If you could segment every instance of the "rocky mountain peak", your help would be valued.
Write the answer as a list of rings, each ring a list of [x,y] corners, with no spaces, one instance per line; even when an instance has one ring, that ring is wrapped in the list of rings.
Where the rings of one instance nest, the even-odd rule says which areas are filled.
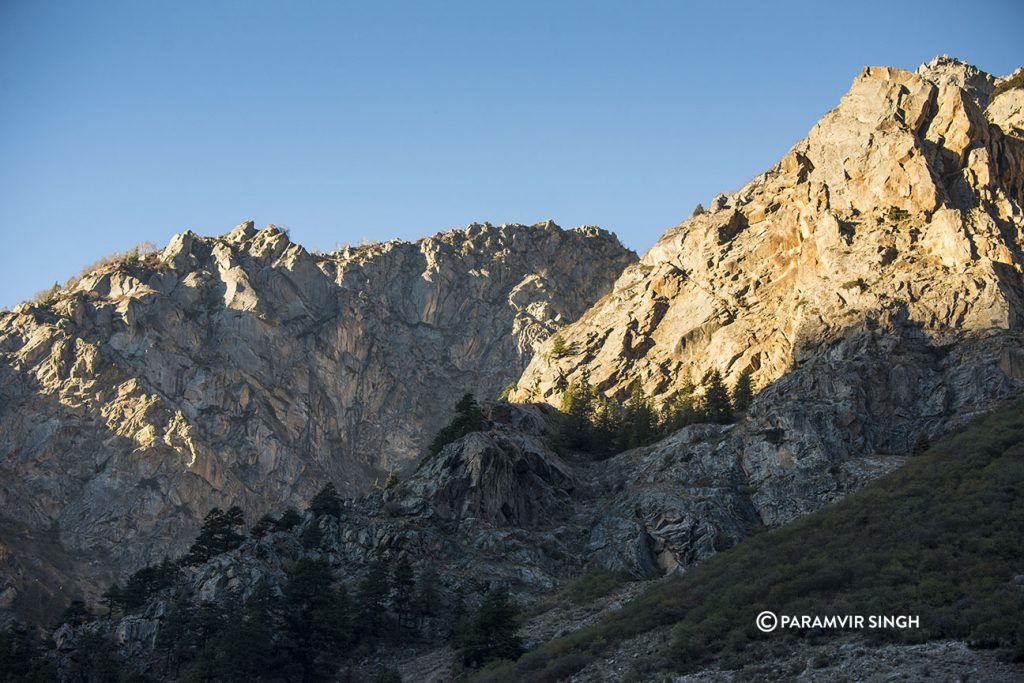
[[[933,58],[930,62],[920,65],[914,73],[939,88],[946,87],[953,87],[963,90],[982,110],[986,107],[991,96],[997,79],[975,66],[957,58],[946,55],[940,55]]]
[[[981,107],[996,80],[959,61],[939,57],[915,73],[887,67],[864,67],[844,96],[780,162],[733,194],[718,196],[708,209],[672,229],[618,280],[612,292],[558,337],[568,354],[538,353],[517,386],[517,399],[556,401],[567,383],[586,375],[605,392],[622,394],[638,378],[654,396],[669,397],[684,384],[716,368],[732,378],[749,369],[762,387],[782,376],[803,358],[857,329],[914,327],[937,343],[947,343],[969,332],[1020,330],[1023,312],[1021,219],[1024,202],[1024,141],[989,118]]]
[[[593,229],[563,231],[555,225],[475,225],[411,242],[395,240],[314,254],[292,241],[284,229],[245,221],[222,236],[207,237],[188,231],[175,235],[163,249],[147,253],[133,251],[100,263],[44,299],[0,315],[0,528],[6,588],[3,607],[25,599],[24,584],[42,571],[42,586],[77,580],[98,587],[109,572],[131,569],[178,550],[210,508],[239,504],[250,517],[289,505],[301,506],[328,480],[347,493],[363,492],[388,472],[409,466],[448,418],[453,404],[465,391],[492,398],[518,377],[538,344],[589,307],[635,257],[610,233]],[[48,552],[60,562],[40,564]]]

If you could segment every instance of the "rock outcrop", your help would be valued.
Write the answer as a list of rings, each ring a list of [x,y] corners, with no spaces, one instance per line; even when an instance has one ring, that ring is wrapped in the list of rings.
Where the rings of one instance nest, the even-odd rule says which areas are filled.
[[[748,370],[762,389],[812,362],[816,371],[800,375],[800,390],[781,400],[791,383],[766,391],[754,412],[787,436],[768,447],[782,459],[807,453],[807,443],[792,443],[813,434],[824,439],[817,448],[844,453],[852,443],[860,453],[905,454],[921,430],[935,433],[1019,390],[1024,376],[1024,278],[1024,141],[1016,124],[1019,76],[997,79],[955,59],[938,58],[913,73],[885,67],[864,68],[842,100],[779,163],[734,194],[718,196],[707,209],[671,230],[617,281],[612,292],[558,335],[559,353],[552,353],[553,340],[536,355],[512,395],[516,400],[557,402],[568,383],[586,378],[607,394],[624,395],[637,379],[658,400],[668,400],[689,381],[699,384],[708,371],[719,369],[730,382]]]
[[[492,398],[519,376],[536,344],[587,309],[634,258],[611,234],[592,227],[562,230],[550,222],[533,226],[474,225],[410,243],[394,241],[311,255],[273,225],[258,231],[249,221],[219,238],[180,233],[161,251],[111,264],[86,274],[45,304],[24,304],[0,316],[0,558],[6,583],[0,586],[0,608],[30,599],[34,586],[93,586],[124,570],[180,552],[209,508],[239,504],[250,517],[290,504],[300,507],[328,480],[349,494],[365,491],[384,472],[409,466],[449,415],[453,402],[466,391]]]

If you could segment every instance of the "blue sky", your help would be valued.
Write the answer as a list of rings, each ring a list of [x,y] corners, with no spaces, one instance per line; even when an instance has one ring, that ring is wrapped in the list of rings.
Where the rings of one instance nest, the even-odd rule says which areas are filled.
[[[564,226],[599,223],[642,252],[664,231],[719,192],[733,190],[775,161],[837,102],[863,64],[886,64],[910,69],[940,53],[954,54],[998,75],[1024,64],[1024,3],[1014,0],[979,2],[722,3],[652,2],[224,2],[39,2],[0,0],[0,305],[12,305],[102,256],[146,240],[162,245],[177,231],[220,234],[245,218],[288,226],[294,239],[312,249],[367,239],[415,238],[475,221],[530,223],[549,218]]]

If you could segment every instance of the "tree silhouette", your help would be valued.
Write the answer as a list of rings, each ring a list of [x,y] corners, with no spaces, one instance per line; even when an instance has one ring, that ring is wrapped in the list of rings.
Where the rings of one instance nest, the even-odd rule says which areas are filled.
[[[731,401],[720,371],[715,368],[707,377],[704,384],[705,389],[702,404],[703,419],[708,422],[723,424],[729,423],[732,418],[732,408]]]
[[[739,412],[744,412],[748,410],[753,399],[754,391],[752,376],[752,371],[748,369],[742,372],[738,378],[733,390],[732,401],[734,409]]]
[[[459,648],[463,663],[470,666],[479,666],[493,660],[506,659],[514,659],[522,653],[523,649],[521,642],[516,634],[518,611],[503,588],[488,593],[464,633],[460,634],[455,645]]]
[[[183,560],[186,565],[196,565],[201,564],[213,557],[238,547],[245,538],[239,531],[244,522],[242,510],[238,506],[234,506],[223,512],[218,508],[214,508],[207,514],[199,534]]]
[[[332,516],[336,518],[341,517],[342,505],[342,500],[333,483],[328,482],[314,497],[310,502],[308,510],[315,516]]]

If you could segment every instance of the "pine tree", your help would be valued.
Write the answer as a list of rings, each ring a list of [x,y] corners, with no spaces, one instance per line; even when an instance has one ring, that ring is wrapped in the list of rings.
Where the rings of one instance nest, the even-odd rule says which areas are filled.
[[[407,557],[403,556],[398,562],[392,574],[391,585],[391,592],[392,602],[399,617],[400,626],[408,626],[408,617],[412,614],[415,583],[415,576],[413,568]]]
[[[703,417],[705,421],[713,423],[726,424],[730,422],[732,417],[732,407],[729,395],[720,372],[716,369],[709,373],[704,384],[705,389],[702,404]]]
[[[250,531],[250,536],[255,539],[260,539],[273,532],[278,526],[278,520],[268,513],[263,515],[258,522],[254,525]]]
[[[266,590],[266,585],[262,584],[256,588],[249,602],[244,605],[237,594],[231,594],[221,609],[224,618],[223,627],[213,633],[205,646],[198,652],[189,672],[192,679],[236,682],[240,683],[268,678],[281,664],[273,638],[274,632],[273,624],[262,615],[266,594],[258,595],[258,591]]]
[[[622,426],[623,417],[621,408],[617,402],[601,394],[597,395],[594,419],[593,440],[595,450],[599,449],[605,453],[618,452],[620,445],[620,436],[623,431]]]
[[[302,522],[302,515],[293,507],[288,507],[277,522],[277,529],[285,531],[291,530]]]
[[[702,415],[695,396],[695,388],[692,382],[687,381],[668,404],[663,422],[665,432],[672,432],[701,421]]]
[[[80,626],[85,623],[92,620],[94,616],[89,610],[83,600],[79,599],[73,599],[65,609],[58,621],[58,625],[68,624],[74,627]]]
[[[115,581],[101,596],[100,604],[106,608],[108,616],[113,616],[114,611],[118,609],[123,605],[122,590],[119,584]]]
[[[45,648],[36,628],[12,620],[0,634],[0,681],[34,681],[45,682],[60,680],[52,660],[45,656]]]
[[[163,656],[163,675],[167,678],[178,679],[182,666],[189,661],[196,646],[196,632],[192,625],[195,619],[193,607],[185,595],[181,593],[174,601],[163,619],[156,638],[155,649]]]
[[[313,519],[302,532],[300,537],[300,541],[304,549],[309,550],[319,549],[323,539],[323,534],[317,519]]]
[[[563,338],[557,334],[552,337],[549,356],[554,359],[562,358],[569,353],[569,349]]]
[[[636,379],[631,386],[630,395],[623,410],[623,418],[621,428],[621,439],[627,448],[635,448],[651,442],[656,431],[657,423],[655,412],[650,401],[646,396],[640,382]]]
[[[455,644],[460,650],[461,657],[464,664],[476,667],[493,660],[514,659],[522,653],[523,649],[521,642],[516,634],[518,611],[505,590],[494,590],[487,594],[471,622],[468,631],[461,636]]]
[[[432,457],[440,453],[444,446],[472,432],[480,431],[487,422],[472,393],[466,393],[458,402],[455,407],[456,415],[448,425],[438,432],[428,449],[428,457]]]
[[[178,574],[178,566],[166,557],[160,564],[147,566],[139,570],[130,576],[124,587],[119,592],[119,604],[125,610],[131,610],[142,606],[150,597],[173,584]]]
[[[338,660],[351,640],[350,605],[343,587],[335,588],[330,565],[325,557],[315,559],[303,558],[296,564],[283,591],[282,608],[283,629],[282,638],[286,655],[301,674],[299,678],[304,681],[316,680],[332,672]]]
[[[594,406],[596,399],[596,390],[590,386],[586,377],[576,382],[570,384],[562,394],[560,410],[564,415],[565,424],[564,431],[569,447],[574,448],[588,449],[591,445],[593,434],[592,422],[594,415]]]
[[[379,636],[384,632],[386,623],[386,611],[391,590],[389,573],[386,565],[383,560],[378,558],[370,562],[367,573],[359,587],[358,598],[358,605],[360,616],[360,624],[365,634],[370,638]]]
[[[186,555],[183,561],[186,565],[200,565],[215,556],[237,548],[245,538],[238,530],[245,524],[242,511],[238,506],[233,506],[226,511],[222,511],[218,508],[214,508],[207,514],[199,534]]]
[[[338,518],[341,516],[342,508],[342,500],[333,483],[329,482],[317,493],[311,501],[308,510],[315,516],[321,516],[326,515]]]
[[[417,577],[415,594],[413,600],[413,606],[417,615],[421,617],[436,617],[440,610],[441,602],[438,591],[440,580],[436,571],[429,564]]]
[[[75,640],[74,655],[68,658],[69,665],[63,680],[82,681],[118,681],[121,677],[122,667],[117,656],[113,642],[99,632],[91,631],[85,631]]]
[[[733,408],[739,412],[746,412],[749,408],[753,400],[754,390],[751,370],[747,369],[742,372],[738,378],[734,387],[732,397]]]

